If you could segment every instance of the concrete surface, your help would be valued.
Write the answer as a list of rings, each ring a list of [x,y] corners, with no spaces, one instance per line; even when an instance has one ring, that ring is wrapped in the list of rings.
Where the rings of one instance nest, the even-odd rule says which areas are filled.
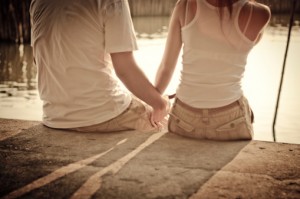
[[[45,127],[38,122],[0,119],[0,198],[74,198],[149,199],[218,198],[295,198],[300,199],[300,145],[254,141],[222,142],[217,142],[205,140],[194,140],[163,132],[149,134],[133,131],[110,133],[79,133],[71,131],[55,130]]]

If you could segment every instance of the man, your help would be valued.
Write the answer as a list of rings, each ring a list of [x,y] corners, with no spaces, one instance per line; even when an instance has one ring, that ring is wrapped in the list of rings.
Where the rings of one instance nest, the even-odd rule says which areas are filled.
[[[30,11],[32,27],[32,44],[35,61],[38,68],[38,88],[43,104],[43,123],[50,128],[71,129],[87,132],[105,132],[134,129],[144,131],[148,131],[159,127],[160,123],[167,114],[167,103],[156,90],[138,67],[133,56],[132,51],[137,49],[135,34],[130,14],[129,6],[127,0],[32,0]],[[151,106],[152,110],[146,105],[121,88],[115,74],[133,94]]]

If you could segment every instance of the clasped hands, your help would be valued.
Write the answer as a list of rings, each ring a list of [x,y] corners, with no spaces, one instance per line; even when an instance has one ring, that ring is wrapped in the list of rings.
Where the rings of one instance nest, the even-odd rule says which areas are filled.
[[[168,120],[168,116],[171,106],[170,100],[168,96],[166,95],[162,96],[162,97],[165,103],[165,107],[162,109],[153,109],[151,114],[150,117],[150,121],[153,127],[154,127],[160,130],[165,126],[167,125]]]

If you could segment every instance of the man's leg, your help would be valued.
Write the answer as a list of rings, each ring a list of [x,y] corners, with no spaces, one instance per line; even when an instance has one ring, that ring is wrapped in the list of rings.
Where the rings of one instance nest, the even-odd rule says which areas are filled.
[[[132,101],[128,108],[122,113],[118,116],[110,120],[103,123],[98,124],[85,127],[81,127],[72,129],[77,131],[84,132],[113,132],[118,131],[133,130],[137,130],[143,132],[147,132],[158,131],[158,129],[157,129],[151,125],[150,120],[151,109],[148,105],[133,97]]]

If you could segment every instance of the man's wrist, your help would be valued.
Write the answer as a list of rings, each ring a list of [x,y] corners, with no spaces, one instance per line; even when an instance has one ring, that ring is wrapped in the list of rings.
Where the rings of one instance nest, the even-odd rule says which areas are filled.
[[[153,109],[158,110],[165,110],[168,104],[167,100],[165,99],[161,96],[159,101],[158,102],[158,103],[153,106]]]

